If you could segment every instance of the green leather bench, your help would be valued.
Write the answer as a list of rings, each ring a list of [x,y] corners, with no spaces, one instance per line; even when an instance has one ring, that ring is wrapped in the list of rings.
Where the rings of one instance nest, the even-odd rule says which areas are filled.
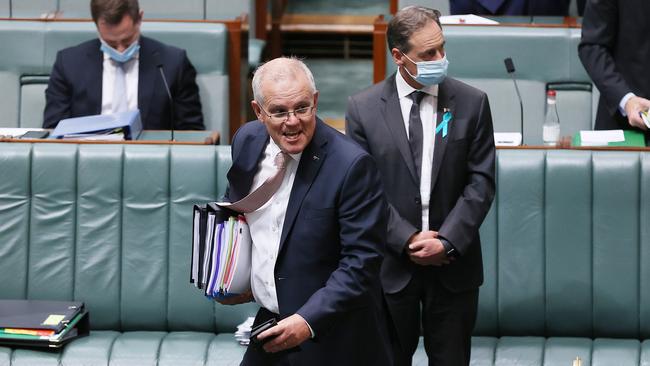
[[[547,89],[556,89],[558,93],[557,102],[562,136],[572,135],[581,130],[592,130],[598,94],[578,57],[577,46],[580,40],[581,29],[556,26],[543,27],[506,25],[500,26],[465,26],[443,26],[449,64],[449,75],[485,91],[490,99],[495,132],[520,132],[520,113],[519,104],[511,77],[505,70],[504,59],[511,56],[515,64],[517,81],[523,99],[524,115],[524,143],[528,145],[542,145],[542,126],[545,116]],[[385,76],[392,74],[397,69],[387,49]]]
[[[202,297],[189,283],[191,204],[217,199],[225,189],[230,156],[226,146],[97,145],[0,143],[0,298],[84,300],[91,311],[91,336],[74,341],[59,354],[0,347],[0,365],[138,365],[158,363],[162,365],[237,365],[245,350],[233,340],[234,326],[256,311],[255,304],[232,307],[221,306]],[[650,363],[650,270],[650,152],[566,150],[497,150],[497,194],[492,208],[481,228],[486,280],[480,291],[479,312],[473,342],[472,365],[568,366],[579,356],[585,365],[642,366]],[[415,357],[415,365],[427,364],[422,346]]]
[[[54,62],[57,51],[96,37],[96,26],[90,21],[73,22],[0,20],[0,42],[3,46],[3,51],[0,55],[0,85],[4,85],[0,93],[0,127],[41,127],[45,100],[44,91],[47,85],[48,75]],[[220,132],[222,142],[227,144],[230,138],[229,114],[228,33],[226,25],[219,23],[205,23],[149,22],[145,21],[142,26],[142,33],[164,42],[184,48],[197,71],[197,82],[199,86],[206,129]]]
[[[0,365],[156,365],[238,365],[245,349],[236,343],[232,333],[237,325],[256,312],[256,305],[223,306],[205,298],[189,281],[192,204],[219,199],[226,187],[226,173],[230,164],[229,146],[101,145],[0,143],[0,298],[57,299],[80,299],[89,307],[92,330],[90,336],[73,342],[57,353],[0,347]]]

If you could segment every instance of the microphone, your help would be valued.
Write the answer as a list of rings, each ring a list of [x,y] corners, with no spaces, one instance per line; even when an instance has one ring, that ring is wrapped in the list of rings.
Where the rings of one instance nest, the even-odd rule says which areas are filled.
[[[174,118],[173,103],[173,99],[169,88],[168,83],[164,74],[162,61],[158,52],[153,54],[155,63],[159,71],[163,81],[164,85],[170,104],[170,114],[171,136],[171,141],[175,141],[174,138]]]
[[[520,108],[520,122],[521,126],[522,146],[524,139],[524,127],[523,108],[523,104],[519,89],[516,81],[515,74],[515,67],[512,59],[509,57],[503,60],[506,68],[507,73],[511,76],[513,81],[519,102]]]

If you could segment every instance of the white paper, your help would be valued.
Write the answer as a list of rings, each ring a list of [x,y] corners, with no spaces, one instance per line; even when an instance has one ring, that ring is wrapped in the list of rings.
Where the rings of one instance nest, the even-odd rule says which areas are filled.
[[[625,141],[623,130],[611,130],[589,131],[584,130],[580,131],[581,145],[584,146],[607,146],[611,142],[620,142]]]
[[[252,240],[248,225],[244,220],[238,220],[239,226],[239,236],[236,256],[237,260],[235,261],[232,275],[228,290],[229,293],[240,294],[244,293],[250,290],[250,281],[251,255]]]
[[[492,25],[499,24],[499,22],[472,14],[466,14],[464,15],[453,15],[441,16],[440,19],[441,24],[445,25],[452,24],[462,24],[485,25]]]
[[[13,138],[16,138],[21,136],[25,134],[26,132],[31,131],[44,131],[44,129],[38,128],[0,128],[0,136],[9,136]]]
[[[511,132],[495,132],[494,134],[495,146],[520,146],[522,142],[522,137],[521,133]]]

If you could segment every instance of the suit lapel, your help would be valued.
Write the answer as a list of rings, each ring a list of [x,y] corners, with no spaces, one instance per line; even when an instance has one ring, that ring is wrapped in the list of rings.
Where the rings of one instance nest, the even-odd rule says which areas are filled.
[[[436,121],[436,128],[441,124],[444,113],[447,111],[451,112],[452,118],[448,123],[447,137],[443,137],[442,131],[436,133],[434,128],[435,138],[434,155],[432,164],[431,191],[435,187],[436,181],[444,158],[444,154],[449,140],[455,125],[453,117],[455,110],[454,95],[445,82],[439,85]]]
[[[322,126],[323,122],[317,119],[316,130],[312,141],[302,153],[291,192],[284,221],[280,242],[278,253],[280,253],[288,235],[292,228],[305,196],[309,190],[323,162],[326,158],[327,152],[325,148],[327,141]]]
[[[157,87],[156,83],[158,79],[156,78],[158,70],[154,62],[154,53],[158,53],[159,49],[154,49],[152,44],[144,37],[140,37],[140,44],[138,80],[138,105],[142,118],[142,122],[147,121],[149,107],[153,94]]]
[[[88,83],[88,107],[96,114],[101,114],[102,104],[103,74],[103,54],[100,50],[100,43],[97,39],[96,46],[88,50],[87,55],[88,59],[87,66],[83,68],[87,73],[85,80],[97,80],[97,83],[92,82]]]
[[[403,158],[412,178],[416,185],[419,185],[419,178],[416,173],[414,163],[405,129],[405,127],[395,81],[395,73],[390,78],[386,80],[382,97],[383,102],[384,100],[383,109],[381,114],[384,118],[384,121],[391,132],[391,135]]]
[[[249,146],[246,148],[251,150],[246,154],[239,154],[228,173],[229,189],[229,198],[230,202],[235,202],[243,198],[250,192],[255,174],[257,173],[259,162],[270,138],[264,127],[263,132],[254,136],[251,140],[243,142]]]

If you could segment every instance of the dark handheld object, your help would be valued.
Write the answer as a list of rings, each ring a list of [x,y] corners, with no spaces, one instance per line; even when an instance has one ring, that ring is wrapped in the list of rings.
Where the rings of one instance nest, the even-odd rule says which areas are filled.
[[[266,330],[271,328],[277,325],[277,322],[275,318],[272,318],[252,328],[250,337],[250,341],[252,344],[261,345],[271,339],[267,338],[262,341],[258,340],[257,336]]]

